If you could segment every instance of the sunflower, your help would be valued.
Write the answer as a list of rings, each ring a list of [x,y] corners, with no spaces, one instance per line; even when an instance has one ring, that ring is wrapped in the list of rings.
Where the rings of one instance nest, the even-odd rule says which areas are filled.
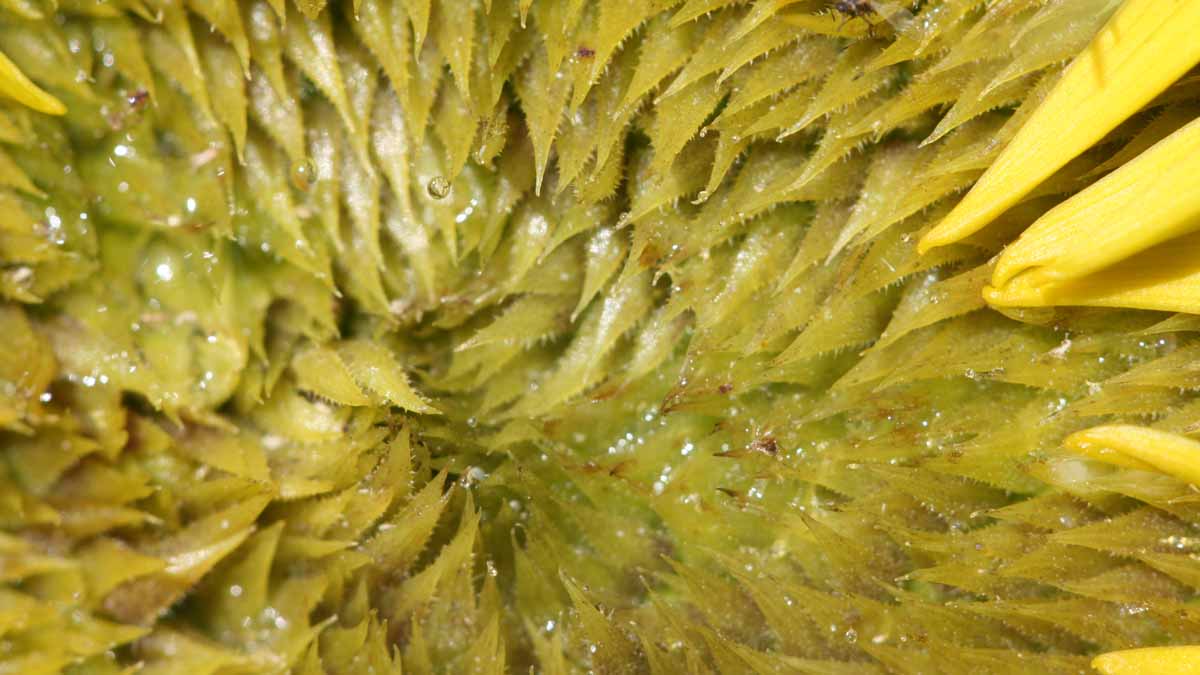
[[[1200,0],[924,0],[914,3],[771,0],[0,0],[0,664],[0,673],[151,673],[972,673],[1187,672],[1200,667],[1200,366],[1200,39]]]

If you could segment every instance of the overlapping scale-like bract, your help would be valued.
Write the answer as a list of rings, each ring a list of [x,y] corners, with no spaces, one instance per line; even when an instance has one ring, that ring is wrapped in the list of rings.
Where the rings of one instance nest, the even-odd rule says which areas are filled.
[[[917,249],[1037,112],[1118,3],[937,0],[850,18],[817,1],[352,0],[86,1],[0,1],[0,671],[90,673],[429,672],[664,673],[1079,672],[1100,652],[1099,668],[1175,663],[1192,652],[1119,650],[1200,644],[1194,470],[1197,320],[1127,307],[1192,311],[1192,228],[1163,206],[1160,228],[1105,253],[1146,255],[1182,301],[1139,302],[1128,260],[1096,272],[1083,225],[1051,255],[1028,250],[1088,190],[1154,181],[1154,149],[1189,147],[1200,91],[1186,75],[1092,147],[1060,158],[987,227],[920,256]],[[1057,296],[1100,308],[988,307],[982,292],[1020,269],[1100,280]]]

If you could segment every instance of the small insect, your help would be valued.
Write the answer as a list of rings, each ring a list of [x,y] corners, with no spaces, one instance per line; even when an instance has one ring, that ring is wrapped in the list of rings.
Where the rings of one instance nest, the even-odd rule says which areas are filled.
[[[579,46],[576,51],[576,56],[582,59],[587,58],[591,58],[595,55],[595,51],[591,48],[586,46]]]
[[[844,18],[839,26],[839,30],[849,22],[860,17],[868,26],[868,37],[874,37],[877,21],[872,21],[872,18],[881,18],[890,24],[897,32],[901,32],[908,28],[915,17],[910,11],[895,3],[878,0],[834,0],[831,4],[834,18],[840,15]]]
[[[847,20],[860,17],[864,18],[873,15],[877,14],[871,0],[834,0],[833,5],[833,9],[839,13],[847,17]]]

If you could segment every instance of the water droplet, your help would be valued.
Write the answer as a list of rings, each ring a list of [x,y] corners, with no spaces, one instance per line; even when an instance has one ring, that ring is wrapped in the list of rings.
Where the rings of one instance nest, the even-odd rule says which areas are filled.
[[[429,196],[435,199],[443,199],[449,195],[451,188],[449,181],[444,176],[436,176],[427,183],[427,192]]]
[[[470,487],[472,484],[481,482],[487,479],[489,473],[478,467],[470,467],[467,471],[464,477],[464,482],[465,486]]]
[[[291,180],[294,187],[299,190],[303,191],[307,191],[313,187],[317,180],[317,168],[314,162],[310,159],[306,159],[293,163],[291,170]]]
[[[27,266],[19,266],[3,273],[7,281],[17,286],[26,286],[31,282],[34,276],[34,270]]]

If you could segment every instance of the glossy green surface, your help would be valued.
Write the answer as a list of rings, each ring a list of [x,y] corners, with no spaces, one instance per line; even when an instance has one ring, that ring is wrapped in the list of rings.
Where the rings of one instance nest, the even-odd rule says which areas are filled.
[[[1112,7],[1109,1],[922,2],[913,22],[830,18],[823,2],[499,0],[179,1],[0,0],[0,50],[70,110],[58,119],[0,100],[0,672],[151,673],[587,672],[626,673],[1080,672],[1097,651],[1200,641],[1195,488],[1169,478],[1064,456],[1057,447],[1067,433],[1106,420],[1136,421],[1179,432],[1195,432],[1194,318],[1112,310],[995,313],[979,298],[993,257],[1023,226],[1097,177],[1093,172],[1168,106],[1194,105],[1200,92],[1185,80],[973,240],[917,257],[916,242],[980,174]]]

